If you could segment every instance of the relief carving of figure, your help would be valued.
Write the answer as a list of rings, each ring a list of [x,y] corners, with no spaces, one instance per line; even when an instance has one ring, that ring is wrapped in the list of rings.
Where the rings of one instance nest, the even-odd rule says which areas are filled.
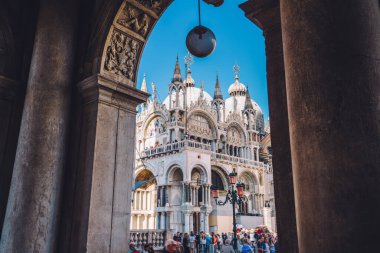
[[[144,37],[145,37],[147,33],[149,28],[150,18],[147,14],[143,13],[139,14],[136,11],[136,9],[134,9],[128,6],[128,7],[124,9],[124,12],[125,18],[119,19],[118,22],[119,23]]]
[[[104,68],[107,70],[112,72],[116,74],[120,74],[131,80],[134,78],[134,73],[138,51],[139,47],[140,47],[138,42],[120,33],[121,32],[114,31],[111,41],[110,46],[108,46],[106,54],[106,58]]]
[[[154,12],[159,13],[161,12],[162,8],[162,0],[138,0],[138,2],[148,8],[153,10]]]

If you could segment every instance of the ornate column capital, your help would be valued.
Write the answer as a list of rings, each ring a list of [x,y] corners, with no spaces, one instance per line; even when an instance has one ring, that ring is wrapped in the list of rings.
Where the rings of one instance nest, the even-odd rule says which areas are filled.
[[[149,94],[139,90],[126,84],[112,80],[100,74],[95,75],[91,76],[78,83],[78,87],[86,104],[94,102],[99,102],[135,113],[136,113],[136,107],[141,103],[146,101],[149,96]]]
[[[279,0],[249,0],[239,5],[239,6],[245,13],[246,17],[250,20],[265,32],[272,29],[276,28],[280,29],[281,27],[280,11],[279,6]]]

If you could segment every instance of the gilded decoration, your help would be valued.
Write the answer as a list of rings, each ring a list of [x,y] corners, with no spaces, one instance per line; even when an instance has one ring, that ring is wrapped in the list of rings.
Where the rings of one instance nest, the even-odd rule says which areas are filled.
[[[123,10],[119,18],[117,19],[117,23],[126,28],[138,34],[144,38],[144,40],[147,36],[148,32],[151,28],[154,21],[152,18],[143,11],[133,6],[134,5],[127,4]]]
[[[104,65],[104,69],[118,75],[121,75],[130,80],[135,82],[135,72],[138,60],[138,56],[140,52],[142,47],[142,43],[124,34],[117,30],[114,30],[112,36],[110,44],[107,48],[105,61]]]

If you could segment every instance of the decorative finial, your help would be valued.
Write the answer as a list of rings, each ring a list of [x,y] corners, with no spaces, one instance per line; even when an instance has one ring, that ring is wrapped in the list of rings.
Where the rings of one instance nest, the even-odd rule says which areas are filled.
[[[178,53],[177,52],[176,60],[178,63],[179,59]]]
[[[240,69],[239,65],[235,64],[233,67],[233,74],[234,72],[235,76],[239,76],[238,75],[240,71]]]
[[[186,56],[184,58],[185,64],[187,69],[190,69],[190,67],[194,62],[192,55],[191,55],[189,51]]]

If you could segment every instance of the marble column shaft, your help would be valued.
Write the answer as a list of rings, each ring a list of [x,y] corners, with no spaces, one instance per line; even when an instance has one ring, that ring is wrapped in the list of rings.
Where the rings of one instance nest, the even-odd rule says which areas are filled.
[[[288,115],[284,63],[284,59],[282,42],[280,13],[278,0],[268,0],[256,1],[250,0],[240,6],[242,7],[249,19],[263,30],[265,39],[268,90],[269,108],[271,117],[270,121],[271,133],[271,140],[273,152],[273,172],[276,203],[277,230],[281,238],[279,246],[280,252],[298,253],[298,248],[296,220],[293,181]],[[260,211],[261,205],[261,201],[255,194],[255,210]],[[259,156],[258,151],[255,155],[258,160]]]
[[[374,0],[351,0],[326,2],[317,0],[298,1],[294,0],[280,0],[285,63],[286,81],[296,206],[299,248],[300,252],[314,253],[319,252],[334,252],[337,248],[341,252],[371,252],[378,251],[380,216],[380,70],[380,13],[379,2]],[[372,235],[370,240],[363,241],[353,239],[365,227],[365,234]]]
[[[131,211],[131,191],[133,183],[135,144],[135,132],[136,106],[147,98],[147,94],[128,85],[111,80],[101,75],[93,75],[80,82],[77,86],[82,96],[83,104],[83,116],[81,128],[80,148],[76,176],[77,184],[73,198],[73,216],[66,219],[72,223],[71,228],[67,228],[66,243],[61,246],[67,248],[62,252],[79,252],[85,248],[89,252],[121,252],[128,247],[129,235],[129,226]],[[136,208],[141,208],[141,195],[136,193]]]
[[[0,252],[28,252],[32,249],[36,252],[54,252],[56,248],[60,202],[67,132],[68,127],[71,90],[74,63],[77,20],[77,1],[64,1],[41,1],[40,6],[35,36],[34,46],[23,112],[14,167],[5,220],[0,245]]]

